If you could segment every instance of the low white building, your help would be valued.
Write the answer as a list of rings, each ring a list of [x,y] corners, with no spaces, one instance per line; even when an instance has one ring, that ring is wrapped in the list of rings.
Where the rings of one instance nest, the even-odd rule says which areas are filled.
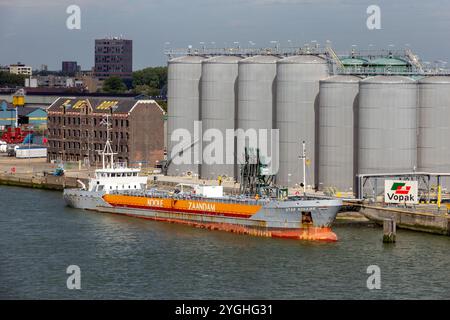
[[[31,76],[32,74],[32,68],[31,66],[27,66],[23,64],[19,63],[15,64],[13,64],[9,66],[9,72],[12,74],[24,75]]]

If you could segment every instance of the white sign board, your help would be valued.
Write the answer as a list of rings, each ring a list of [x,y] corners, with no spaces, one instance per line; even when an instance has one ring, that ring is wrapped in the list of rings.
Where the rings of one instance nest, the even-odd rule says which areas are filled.
[[[384,199],[385,203],[396,203],[417,204],[419,203],[418,194],[418,181],[388,180],[385,180],[385,195]]]

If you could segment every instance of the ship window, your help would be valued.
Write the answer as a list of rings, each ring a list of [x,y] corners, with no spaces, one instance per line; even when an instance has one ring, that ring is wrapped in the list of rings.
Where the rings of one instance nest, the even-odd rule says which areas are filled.
[[[302,215],[302,224],[312,224],[313,222],[311,212],[304,212],[303,210]]]
[[[104,187],[103,185],[99,185],[98,187],[98,191],[103,191]]]

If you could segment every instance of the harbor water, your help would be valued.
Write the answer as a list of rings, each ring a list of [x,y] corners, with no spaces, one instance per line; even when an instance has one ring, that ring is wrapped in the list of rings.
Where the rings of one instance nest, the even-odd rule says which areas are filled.
[[[109,214],[100,214],[66,207],[60,192],[0,186],[0,298],[5,299],[274,299],[450,299],[450,237],[399,230],[397,234],[397,244],[382,244],[382,228],[369,224],[336,224],[333,228],[340,240],[334,243],[324,243],[254,237],[161,222],[156,222]],[[71,265],[79,266],[81,273],[81,289],[67,289],[67,267]],[[368,266],[379,266],[381,288],[369,290],[367,280],[373,274],[367,272]]]

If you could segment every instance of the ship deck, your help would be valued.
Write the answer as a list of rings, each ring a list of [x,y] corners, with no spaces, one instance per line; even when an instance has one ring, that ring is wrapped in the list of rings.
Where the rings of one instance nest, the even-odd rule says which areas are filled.
[[[174,193],[166,191],[155,190],[143,191],[137,191],[133,190],[127,191],[122,190],[123,191],[113,191],[108,194],[115,195],[122,195],[153,198],[181,200],[187,200],[206,201],[220,203],[240,204],[253,205],[263,205],[273,201],[282,202],[289,202],[308,201],[333,200],[333,198],[308,195],[302,195],[290,196],[286,198],[262,197],[257,199],[246,195],[226,195],[222,197],[208,197],[190,193]]]

